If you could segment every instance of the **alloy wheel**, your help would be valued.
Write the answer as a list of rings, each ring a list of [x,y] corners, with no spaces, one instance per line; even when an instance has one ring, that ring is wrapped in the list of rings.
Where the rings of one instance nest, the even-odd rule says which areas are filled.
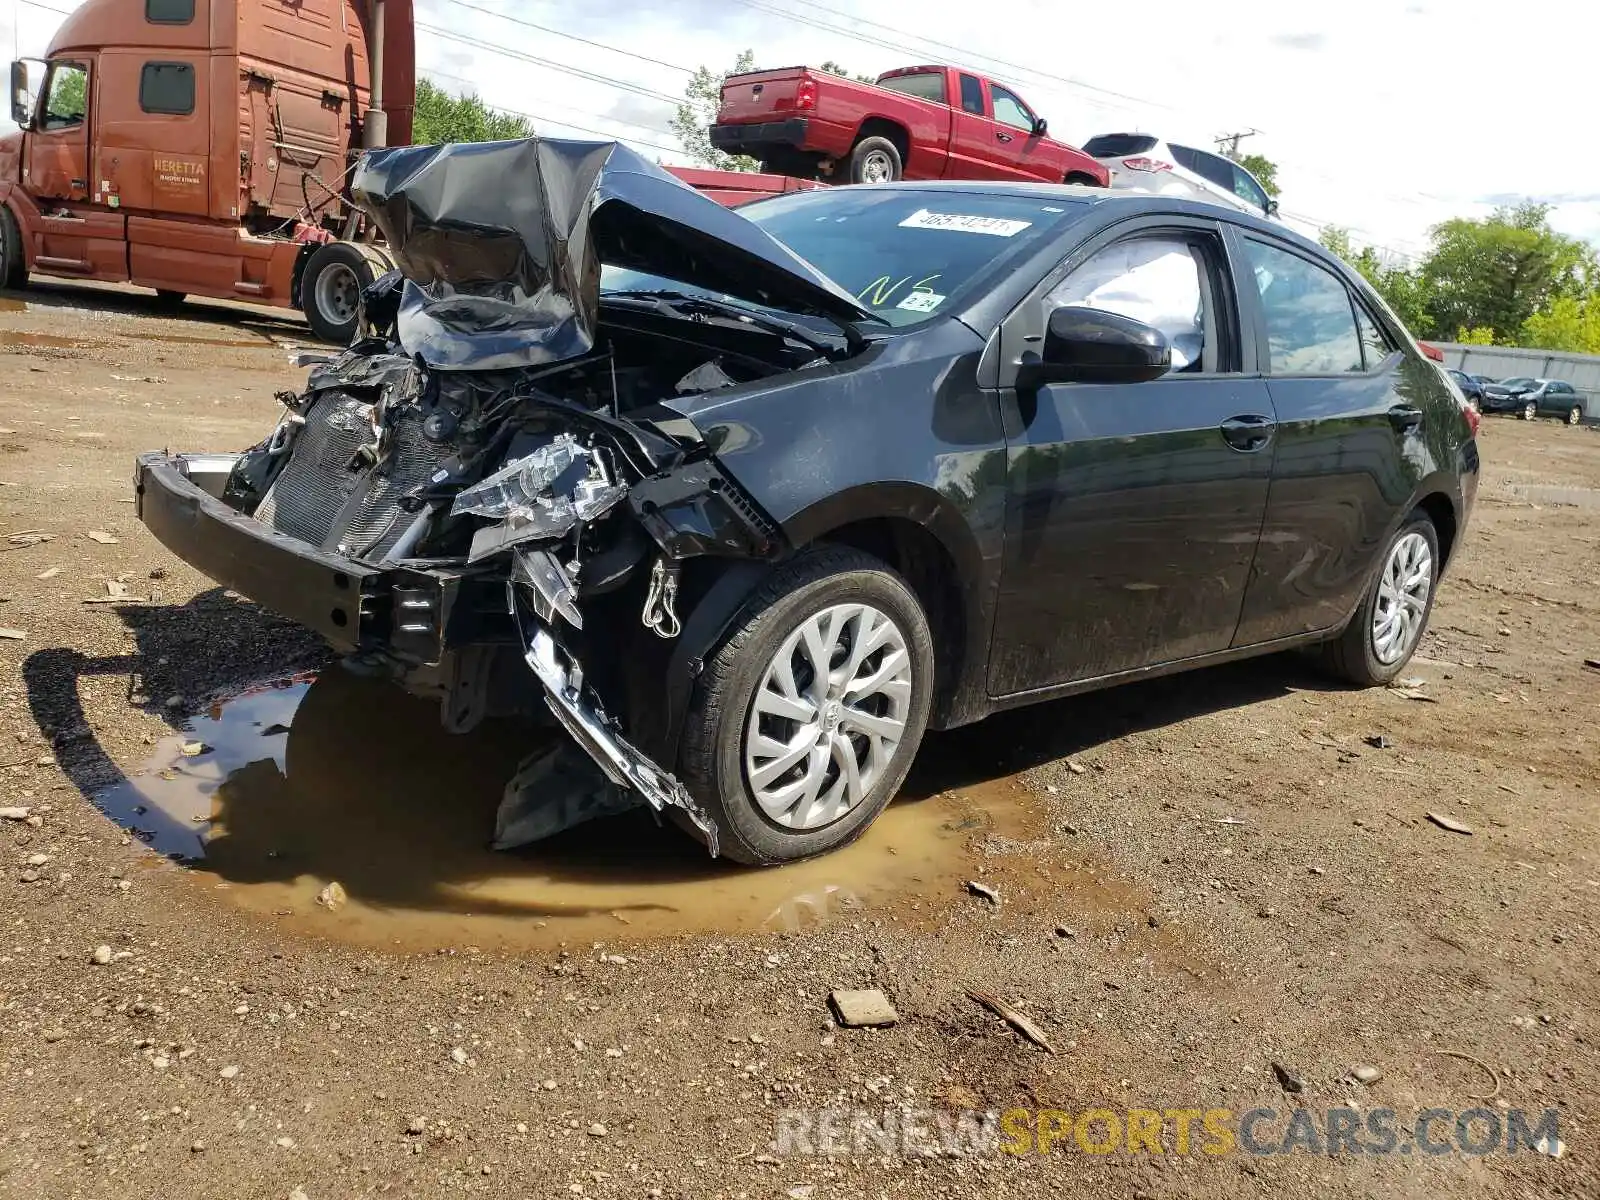
[[[1538,411],[1536,403],[1530,401],[1524,406],[1523,413],[1523,419],[1529,421],[1535,420]]]
[[[1569,412],[1567,416],[1567,424],[1570,426],[1576,426],[1580,424],[1582,419],[1582,409],[1575,405]]]
[[[1372,618],[1371,637],[1374,656],[1385,666],[1392,666],[1411,653],[1420,637],[1427,612],[1434,574],[1434,555],[1426,539],[1420,533],[1412,532],[1400,538],[1395,544],[1385,565]]]
[[[750,791],[766,818],[794,832],[811,831],[839,821],[862,803],[889,767],[905,735],[913,688],[912,660],[905,634],[891,617],[871,605],[854,603],[833,605],[808,617],[785,639],[763,673],[745,721],[743,766]]]

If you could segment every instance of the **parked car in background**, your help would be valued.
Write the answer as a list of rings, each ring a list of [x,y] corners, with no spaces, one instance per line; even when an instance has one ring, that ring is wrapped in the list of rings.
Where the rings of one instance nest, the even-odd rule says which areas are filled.
[[[437,700],[452,729],[544,704],[608,775],[739,863],[777,863],[827,852],[858,837],[897,793],[926,728],[962,726],[1004,708],[1292,647],[1319,647],[1329,670],[1360,686],[1388,684],[1417,649],[1443,572],[1467,526],[1478,482],[1477,416],[1358,274],[1319,246],[1265,220],[1184,199],[1050,185],[927,182],[793,191],[730,212],[621,146],[550,142],[376,150],[358,164],[352,192],[382,226],[408,279],[388,278],[365,310],[377,333],[316,370],[268,440],[240,455],[145,454],[137,467],[138,518],[183,560]]]
[[[873,85],[802,66],[732,75],[724,82],[718,115],[708,134],[713,145],[723,152],[754,157],[770,172],[807,178],[817,176],[852,183],[877,183],[901,180],[1023,180],[1108,186],[1108,170],[1082,151],[1046,137],[1047,123],[1013,89],[978,74],[947,66],[927,65],[890,70]]]
[[[1484,388],[1482,406],[1485,412],[1518,412],[1524,420],[1534,420],[1542,413],[1556,414],[1564,418],[1567,424],[1575,426],[1581,423],[1587,414],[1587,398],[1571,384],[1561,380],[1514,377]]]
[[[1456,369],[1448,369],[1447,373],[1458,386],[1465,399],[1482,409],[1483,385],[1479,378]]]
[[[1111,188],[1150,191],[1165,195],[1180,195],[1210,200],[1256,215],[1274,217],[1279,205],[1251,173],[1223,155],[1163,140],[1154,135],[1139,133],[1109,133],[1090,138],[1082,149],[1109,170]]]

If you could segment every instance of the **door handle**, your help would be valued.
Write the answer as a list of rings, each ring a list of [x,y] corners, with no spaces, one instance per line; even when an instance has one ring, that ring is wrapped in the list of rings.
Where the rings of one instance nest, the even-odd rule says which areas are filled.
[[[1420,409],[1407,405],[1398,405],[1389,409],[1388,414],[1389,421],[1396,431],[1402,433],[1419,428],[1423,424],[1424,415]]]
[[[1272,440],[1276,427],[1275,419],[1259,414],[1245,414],[1230,418],[1219,425],[1220,433],[1231,448],[1244,453],[1254,453],[1266,448]]]
[[[1003,143],[1009,143],[1013,141],[1013,136],[1007,133],[1001,132],[997,132],[997,140]]]

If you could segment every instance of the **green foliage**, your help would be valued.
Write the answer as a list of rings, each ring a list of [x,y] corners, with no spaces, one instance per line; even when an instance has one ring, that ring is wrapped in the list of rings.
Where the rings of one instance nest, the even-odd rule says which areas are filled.
[[[825,60],[818,69],[824,72],[867,84],[876,82],[876,77],[872,76],[854,74],[833,60]]]
[[[1548,206],[1527,201],[1515,207],[1498,209],[1482,221],[1456,217],[1433,228],[1432,249],[1420,268],[1420,276],[1428,290],[1428,311],[1435,327],[1444,330],[1490,328],[1514,343],[1530,319],[1564,297],[1580,298],[1600,277],[1592,247],[1552,230],[1548,222]]]
[[[81,118],[86,114],[86,92],[87,74],[80,69],[57,68],[52,77],[48,112],[59,117],[74,116]]]
[[[1532,348],[1600,355],[1600,291],[1594,291],[1582,300],[1572,296],[1560,296],[1544,311],[1533,314],[1524,325],[1520,344]]]
[[[1280,188],[1276,181],[1277,164],[1260,154],[1236,154],[1232,159],[1250,172],[1260,183],[1269,196],[1275,198],[1280,195]]]
[[[1495,331],[1490,327],[1480,327],[1458,329],[1453,340],[1461,344],[1486,346],[1496,344]]]
[[[417,81],[415,118],[413,139],[418,144],[432,144],[510,140],[534,136],[534,127],[526,117],[490,109],[477,95],[453,95],[423,77]]]
[[[1432,336],[1433,328],[1427,305],[1427,292],[1418,274],[1400,266],[1386,266],[1376,250],[1370,245],[1357,250],[1352,245],[1348,231],[1334,226],[1323,228],[1319,239],[1322,245],[1341,258],[1360,273],[1413,334],[1420,337]]]
[[[753,50],[746,50],[739,55],[731,70],[716,72],[704,66],[697,69],[685,89],[685,101],[679,105],[669,124],[688,156],[698,165],[723,170],[756,171],[760,167],[754,158],[724,154],[710,144],[709,129],[720,106],[722,86],[728,76],[745,73],[754,69],[755,56]]]

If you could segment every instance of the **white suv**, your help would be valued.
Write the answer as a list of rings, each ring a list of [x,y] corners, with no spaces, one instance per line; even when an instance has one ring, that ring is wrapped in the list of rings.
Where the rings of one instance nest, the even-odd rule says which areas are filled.
[[[1109,168],[1111,188],[1147,191],[1167,195],[1191,196],[1266,217],[1276,217],[1278,206],[1252,174],[1234,162],[1218,154],[1168,142],[1152,135],[1133,133],[1113,133],[1093,137],[1082,146],[1084,152]]]

